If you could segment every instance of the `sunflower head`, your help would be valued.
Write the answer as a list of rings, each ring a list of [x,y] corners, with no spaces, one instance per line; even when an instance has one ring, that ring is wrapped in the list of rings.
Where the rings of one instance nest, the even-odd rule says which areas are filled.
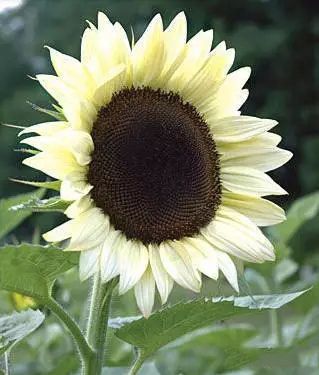
[[[80,276],[83,280],[98,272],[104,283],[119,275],[119,290],[121,294],[134,287],[138,305],[145,316],[149,315],[153,306],[156,286],[163,303],[167,301],[174,281],[183,287],[199,292],[203,274],[217,281],[221,271],[234,289],[238,291],[237,272],[233,258],[251,262],[261,262],[274,259],[273,247],[257,226],[274,225],[286,218],[282,209],[262,197],[268,195],[286,194],[284,190],[264,173],[283,165],[292,154],[277,147],[281,137],[268,131],[276,125],[276,121],[241,115],[240,108],[247,98],[249,92],[243,88],[250,74],[248,67],[229,73],[234,59],[234,49],[227,49],[224,41],[211,50],[213,35],[212,30],[200,32],[187,41],[187,25],[184,13],[179,13],[165,30],[160,15],[155,16],[142,36],[132,47],[121,25],[110,21],[103,13],[99,13],[97,28],[92,24],[83,32],[80,61],[49,48],[51,60],[57,75],[37,75],[38,81],[60,106],[65,120],[34,125],[21,132],[38,134],[21,141],[38,149],[39,153],[24,160],[24,164],[40,170],[52,177],[61,180],[61,198],[71,203],[65,212],[69,220],[44,235],[46,240],[55,242],[68,240],[65,250],[80,251]]]

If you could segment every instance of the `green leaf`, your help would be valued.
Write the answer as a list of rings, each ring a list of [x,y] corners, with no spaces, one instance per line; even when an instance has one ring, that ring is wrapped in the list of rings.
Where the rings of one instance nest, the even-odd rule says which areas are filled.
[[[250,297],[224,297],[209,299],[199,299],[184,303],[180,303],[162,310],[151,315],[148,319],[142,318],[126,325],[115,331],[116,336],[140,349],[141,355],[145,359],[164,346],[188,333],[216,322],[243,315],[250,313],[254,310],[272,309],[276,309],[298,297],[306,291],[303,292],[268,295],[257,295]]]
[[[11,181],[23,184],[37,187],[42,188],[58,191],[60,191],[61,181],[57,180],[55,181],[39,182],[22,180],[16,179],[10,179]]]
[[[8,198],[0,200],[0,239],[6,235],[14,229],[24,220],[31,215],[32,211],[28,210],[17,212],[8,210],[13,206],[18,205],[22,203],[31,199],[39,199],[43,197],[45,191],[44,189],[40,189],[29,193],[23,194]]]
[[[39,327],[43,322],[45,317],[43,313],[38,310],[28,310],[20,313],[15,312],[11,315],[5,316],[0,316],[0,355],[1,355],[15,344],[23,339],[28,335]]]
[[[21,211],[44,212],[64,212],[69,205],[69,202],[62,200],[61,200],[59,196],[55,196],[57,197],[52,197],[48,199],[44,199],[42,200],[37,198],[28,200],[28,201],[22,203],[11,207],[10,210],[18,212]]]
[[[0,289],[18,293],[32,297],[40,301],[45,302],[50,295],[51,287],[55,279],[61,274],[75,266],[78,260],[78,253],[65,252],[58,248],[51,246],[45,246],[26,244],[22,244],[18,246],[7,246],[0,248]]]
[[[314,218],[319,212],[319,192],[315,192],[299,199],[295,201],[287,213],[287,220],[284,222],[272,228],[272,231],[277,238],[284,242],[290,241],[289,240],[305,222]]]
[[[177,368],[171,369],[172,373],[178,372],[192,374],[211,374],[222,373],[240,368],[254,361],[266,352],[263,348],[248,347],[248,342],[258,334],[257,328],[245,325],[218,325],[218,326],[201,329],[194,332],[168,346],[167,350],[163,351],[159,357],[163,362],[163,366],[167,366],[165,359],[168,352],[172,353],[172,348],[176,349],[175,352]],[[196,362],[191,359],[196,357]]]
[[[141,316],[132,316],[128,317],[121,317],[113,318],[108,320],[108,325],[109,327],[114,329],[118,329],[127,324],[135,321],[141,318]]]

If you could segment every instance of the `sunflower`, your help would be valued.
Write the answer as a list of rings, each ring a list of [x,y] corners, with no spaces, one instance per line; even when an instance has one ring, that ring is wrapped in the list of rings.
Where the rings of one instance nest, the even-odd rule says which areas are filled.
[[[165,30],[160,15],[155,16],[139,40],[131,46],[124,30],[119,23],[111,23],[105,14],[99,12],[97,28],[91,22],[83,34],[80,61],[49,48],[51,59],[56,75],[38,75],[37,80],[57,102],[66,120],[37,124],[21,132],[39,134],[21,141],[39,150],[37,154],[24,160],[25,164],[61,181],[61,199],[71,202],[65,212],[69,220],[43,235],[46,241],[53,242],[68,241],[65,250],[81,252],[79,270],[82,281],[97,273],[104,283],[119,275],[119,293],[123,294],[133,287],[139,308],[146,317],[152,312],[156,287],[162,302],[166,303],[174,282],[195,292],[200,292],[203,274],[216,281],[222,272],[234,290],[239,291],[235,260],[258,263],[275,258],[273,247],[258,227],[276,224],[286,219],[283,210],[262,196],[287,194],[284,190],[265,173],[282,165],[290,159],[291,153],[277,147],[281,137],[268,131],[278,123],[273,120],[241,115],[239,109],[248,97],[248,91],[243,88],[250,75],[250,68],[245,67],[229,73],[234,60],[234,49],[228,49],[223,41],[211,50],[213,31],[201,31],[187,41],[187,23],[184,13],[179,13]]]

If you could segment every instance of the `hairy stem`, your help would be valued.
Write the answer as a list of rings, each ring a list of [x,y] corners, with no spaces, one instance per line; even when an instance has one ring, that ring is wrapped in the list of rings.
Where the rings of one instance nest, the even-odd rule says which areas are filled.
[[[134,375],[138,374],[138,372],[141,368],[145,360],[145,358],[142,352],[140,351],[138,351],[138,353],[137,357],[130,370],[129,375]]]
[[[69,331],[75,342],[77,346],[80,356],[83,368],[88,368],[90,362],[92,357],[93,357],[94,353],[88,344],[79,326],[74,320],[63,308],[60,304],[51,297],[46,303],[46,304],[51,311],[63,322]]]
[[[102,284],[100,277],[97,273],[94,279],[92,290],[89,310],[89,314],[86,332],[86,337],[89,344],[93,349],[94,353],[89,362],[87,367],[83,373],[83,375],[99,375],[102,371],[105,349],[105,345],[111,299],[113,290],[117,283],[117,280],[113,280],[106,284]]]

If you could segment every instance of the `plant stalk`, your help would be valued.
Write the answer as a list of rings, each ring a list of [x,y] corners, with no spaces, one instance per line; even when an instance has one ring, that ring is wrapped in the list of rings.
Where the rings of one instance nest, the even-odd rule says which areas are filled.
[[[117,280],[112,280],[106,284],[102,284],[99,273],[94,278],[92,289],[86,333],[86,339],[93,351],[93,355],[83,370],[82,375],[99,375],[102,370],[105,350],[106,332],[107,334],[109,312],[112,293],[117,283]]]
[[[68,329],[76,344],[78,349],[82,364],[83,368],[88,368],[90,361],[94,354],[92,350],[88,344],[79,326],[73,319],[63,308],[60,304],[51,297],[46,302],[48,307],[65,325]]]
[[[134,375],[138,374],[138,372],[141,368],[145,360],[145,359],[141,352],[139,350],[137,357],[130,370],[129,375]]]

